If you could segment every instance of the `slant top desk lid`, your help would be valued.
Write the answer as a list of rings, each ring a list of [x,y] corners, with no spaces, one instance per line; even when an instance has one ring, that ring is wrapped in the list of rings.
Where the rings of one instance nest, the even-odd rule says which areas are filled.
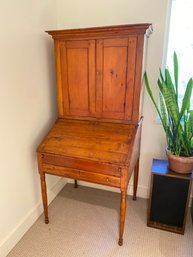
[[[90,160],[94,161],[98,161],[102,163],[112,163],[121,165],[125,165],[131,160],[129,160],[131,153],[131,146],[133,145],[135,136],[137,131],[137,125],[129,124],[121,124],[90,121],[73,120],[63,119],[58,119],[44,140],[37,150],[43,153],[56,154],[61,156],[65,156],[82,159]]]

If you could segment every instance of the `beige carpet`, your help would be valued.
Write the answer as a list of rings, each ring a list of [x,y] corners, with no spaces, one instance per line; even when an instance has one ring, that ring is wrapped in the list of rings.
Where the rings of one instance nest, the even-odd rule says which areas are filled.
[[[124,243],[122,247],[118,246],[118,219],[120,194],[84,187],[80,187],[74,190],[73,185],[68,184],[52,203],[49,207],[50,224],[45,226],[42,215],[25,235],[22,239],[10,253],[7,257],[102,257],[193,257],[193,228],[189,213],[184,236],[147,227],[146,224],[146,218],[147,200],[139,199],[135,203],[129,196],[127,202],[127,211],[124,238]]]

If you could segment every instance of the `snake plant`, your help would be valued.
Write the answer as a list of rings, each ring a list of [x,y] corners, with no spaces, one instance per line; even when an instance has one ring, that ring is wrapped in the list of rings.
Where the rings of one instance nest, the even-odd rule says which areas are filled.
[[[146,71],[144,76],[146,88],[149,95],[157,111],[165,132],[167,141],[168,149],[172,154],[179,156],[193,156],[193,110],[190,109],[190,104],[193,87],[193,79],[190,78],[186,86],[185,93],[184,93],[181,106],[179,106],[178,97],[178,59],[176,54],[174,51],[173,60],[173,72],[174,76],[173,80],[171,74],[166,67],[164,74],[162,72],[160,68],[160,75],[158,79],[157,84],[159,91],[159,107],[157,104],[153,95],[149,82],[148,77]]]

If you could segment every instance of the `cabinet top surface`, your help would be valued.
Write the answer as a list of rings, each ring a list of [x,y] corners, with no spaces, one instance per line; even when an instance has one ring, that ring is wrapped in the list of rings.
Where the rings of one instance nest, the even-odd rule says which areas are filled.
[[[146,36],[148,36],[152,33],[153,29],[151,23],[144,23],[142,24],[135,24],[115,25],[111,26],[95,27],[87,28],[69,29],[59,30],[55,30],[45,31],[49,34],[55,39],[59,39],[59,38],[75,36],[78,37],[85,37],[83,36],[92,37],[96,37],[103,35],[104,32],[106,36],[115,35],[118,33],[125,34],[125,35],[130,34],[146,34]]]
[[[135,136],[138,125],[109,123],[92,121],[82,121],[63,119],[58,119],[48,134],[40,145],[38,149],[39,152],[46,153],[55,154],[69,157],[85,159],[107,163],[111,163],[123,165],[127,163],[128,156],[130,155],[130,149],[132,149],[133,140]]]
[[[153,159],[152,168],[152,173],[155,174],[160,174],[160,175],[176,177],[182,178],[189,179],[193,178],[193,174],[192,173],[188,174],[183,174],[177,173],[173,171],[168,168],[168,164],[167,160]]]

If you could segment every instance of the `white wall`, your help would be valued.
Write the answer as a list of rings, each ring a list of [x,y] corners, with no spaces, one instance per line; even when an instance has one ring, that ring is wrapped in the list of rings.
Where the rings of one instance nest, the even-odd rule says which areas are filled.
[[[27,229],[30,227],[41,212],[41,200],[39,176],[37,171],[36,154],[36,149],[37,145],[43,137],[56,116],[56,103],[54,61],[52,40],[44,31],[48,29],[55,29],[57,25],[56,8],[55,1],[47,0],[38,1],[34,0],[29,1],[21,0],[15,1],[1,1],[0,10],[0,32],[1,36],[0,43],[0,115],[1,119],[0,132],[0,233],[0,256],[5,256]],[[53,177],[48,179],[49,197],[50,201],[55,195],[53,187],[58,181],[58,178]]]
[[[156,0],[99,0],[95,1],[85,0],[72,0],[68,1],[58,0],[58,28],[62,29],[65,28],[99,26],[118,24],[147,23],[152,23],[153,25],[154,31],[149,40],[147,62],[147,70],[151,81],[155,82],[152,86],[156,89],[155,85],[159,69],[162,65],[162,61],[164,41],[164,37],[166,22],[167,7],[170,0],[154,1]],[[144,106],[143,110],[144,120],[142,134],[141,150],[140,171],[138,195],[142,197],[147,197],[150,180],[151,163],[153,158],[165,158],[165,137],[163,131],[162,126],[155,121],[156,117],[156,113],[146,93],[144,99]]]

